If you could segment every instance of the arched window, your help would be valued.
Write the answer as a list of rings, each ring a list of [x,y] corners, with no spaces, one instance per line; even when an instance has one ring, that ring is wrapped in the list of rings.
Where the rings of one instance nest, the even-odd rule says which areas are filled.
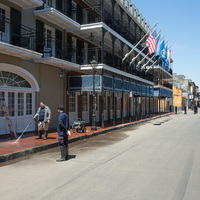
[[[20,76],[16,74],[9,72],[4,71],[0,71],[0,86],[5,86],[10,87],[31,88],[30,84],[23,78]]]

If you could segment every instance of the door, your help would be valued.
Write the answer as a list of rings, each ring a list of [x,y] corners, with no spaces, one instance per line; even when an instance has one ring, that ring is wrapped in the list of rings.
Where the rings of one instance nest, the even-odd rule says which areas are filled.
[[[108,102],[107,97],[108,99],[107,94],[108,93],[104,92],[104,121],[107,121],[108,119],[108,104],[107,106]]]
[[[85,123],[89,123],[89,97],[88,92],[83,92],[82,97],[82,120],[85,121],[87,122]]]
[[[6,71],[0,71],[0,98],[3,98],[4,100],[10,116],[10,118],[15,129],[15,131],[19,133],[23,131],[28,124],[33,118],[35,110],[35,93],[31,87],[28,81],[27,81],[22,77],[18,74]],[[6,122],[5,116],[3,114],[2,110],[0,110],[0,135],[9,134],[9,131],[8,126]],[[33,123],[28,127],[27,131],[33,131],[35,128],[35,124]]]
[[[44,45],[44,57],[55,57],[55,30],[51,27],[45,24],[44,27],[44,36],[45,40]]]
[[[5,99],[5,103],[8,109],[9,115],[16,132],[18,133],[22,132],[32,119],[34,114],[33,111],[34,107],[33,103],[34,101],[33,97],[34,97],[33,93],[20,92],[16,91],[1,91],[0,89],[0,96],[4,98]],[[2,112],[0,110],[1,115],[0,116],[0,134],[9,134],[8,124],[7,126],[6,120]],[[33,131],[35,128],[34,122],[28,127],[27,131]]]
[[[78,114],[76,109],[77,107],[77,93],[73,92],[74,93],[69,93],[69,120],[71,125],[75,120],[76,120],[78,119],[77,114]]]

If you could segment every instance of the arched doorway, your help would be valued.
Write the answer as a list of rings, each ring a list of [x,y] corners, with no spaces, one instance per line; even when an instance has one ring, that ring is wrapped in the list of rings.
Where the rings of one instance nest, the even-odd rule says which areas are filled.
[[[14,127],[16,132],[22,132],[27,125],[33,117],[35,113],[35,92],[39,92],[39,87],[37,82],[35,78],[27,71],[17,66],[3,63],[0,63],[0,98],[6,99],[4,100],[8,108],[9,113]],[[4,116],[0,108],[0,135],[8,134],[9,130]],[[26,131],[32,131],[36,128],[33,122]]]

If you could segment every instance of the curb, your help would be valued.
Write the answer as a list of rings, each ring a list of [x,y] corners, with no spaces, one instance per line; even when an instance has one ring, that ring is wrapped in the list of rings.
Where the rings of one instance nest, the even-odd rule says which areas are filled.
[[[98,135],[107,133],[113,131],[123,128],[139,124],[153,120],[159,118],[173,114],[174,113],[166,113],[168,114],[159,115],[154,117],[148,118],[133,122],[131,122],[124,124],[118,125],[114,127],[108,128],[100,131],[96,131],[89,135],[84,135],[72,138],[69,139],[69,143],[75,142],[81,140],[96,136]],[[47,144],[32,148],[24,150],[11,153],[2,155],[0,157],[0,163],[3,162],[4,162],[21,157],[22,157],[36,153],[53,148],[58,146],[58,142],[52,142],[54,143]]]

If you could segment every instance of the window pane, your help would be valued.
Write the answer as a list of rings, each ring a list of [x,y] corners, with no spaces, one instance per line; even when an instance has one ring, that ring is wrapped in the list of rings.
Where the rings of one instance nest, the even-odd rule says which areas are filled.
[[[24,114],[24,94],[22,93],[18,93],[18,116],[23,116]]]
[[[75,112],[75,93],[70,93],[69,96],[69,112]]]
[[[83,92],[82,97],[82,111],[88,111],[88,105],[87,96],[87,92]]]
[[[8,109],[10,116],[15,116],[15,106],[14,104],[15,100],[15,93],[11,92],[8,92]]]
[[[32,115],[32,93],[27,93],[26,96],[26,115]]]

